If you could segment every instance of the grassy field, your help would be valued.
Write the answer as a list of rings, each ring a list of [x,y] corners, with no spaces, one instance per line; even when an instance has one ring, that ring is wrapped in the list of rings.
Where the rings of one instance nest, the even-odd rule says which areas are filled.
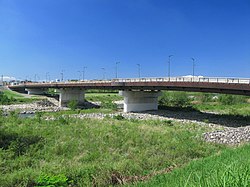
[[[123,97],[121,96],[117,93],[86,93],[85,95],[85,99],[88,101],[98,102],[109,101],[116,101],[123,100]]]
[[[111,113],[116,109],[109,103],[123,98],[116,93],[86,93],[86,99],[90,101],[106,103],[105,107],[84,110],[64,111],[53,113],[40,113],[32,118],[19,118],[17,114],[12,112],[8,117],[0,115],[0,186],[8,187],[17,186],[108,186],[123,184],[130,186],[203,186],[207,187],[214,186],[249,186],[250,182],[250,144],[237,148],[229,147],[222,145],[207,143],[202,140],[202,133],[212,130],[210,128],[193,123],[185,124],[168,120],[163,121],[155,120],[148,120],[144,121],[123,119],[118,116],[113,118],[107,117],[102,120],[92,119],[77,119],[69,117],[70,114],[99,113]],[[223,99],[210,100],[213,95],[171,92],[159,103],[174,107],[189,107],[193,110],[209,111],[239,116],[250,116],[248,98],[233,98],[236,102],[227,105],[231,98],[227,96]],[[5,92],[8,97],[16,99],[27,99],[30,103],[34,98],[24,98],[11,92]],[[45,120],[45,116],[54,117],[54,120]]]
[[[130,120],[119,120],[108,118],[103,120],[85,119],[74,119],[64,116],[56,116],[55,121],[47,121],[42,118],[44,114],[38,115],[34,118],[19,119],[15,113],[8,117],[1,117],[0,122],[1,126],[0,141],[0,176],[1,174],[0,186],[45,186],[53,181],[59,185],[58,181],[65,186],[70,184],[73,186],[93,186],[91,185],[105,186],[118,184],[124,181],[129,183],[135,180],[135,176],[143,176],[172,167],[180,167],[188,163],[192,160],[205,157],[216,154],[225,148],[225,146],[209,144],[201,140],[201,134],[209,129],[195,124],[188,124],[184,126],[178,123],[170,121],[160,121],[150,120],[146,121]]]
[[[250,116],[250,98],[246,96],[229,95],[221,94],[198,93],[188,92],[167,91],[163,91],[163,95],[159,98],[159,104],[162,106],[178,107],[183,108],[187,107],[200,111],[214,112],[216,113],[234,115],[246,116]]]
[[[8,98],[7,101],[3,102],[3,104],[14,104],[29,103],[39,100],[40,97],[38,96],[28,97],[24,97],[23,95],[13,91],[9,90],[5,90],[1,92]]]
[[[134,186],[141,187],[158,186],[181,187],[195,187],[199,186],[204,187],[250,187],[250,156],[249,158],[250,150],[250,144],[234,149],[228,149],[224,150],[218,154],[210,156],[206,158],[201,159],[192,161],[186,166],[182,168],[179,168],[170,173],[163,175],[159,175],[153,178],[145,183],[139,183]]]

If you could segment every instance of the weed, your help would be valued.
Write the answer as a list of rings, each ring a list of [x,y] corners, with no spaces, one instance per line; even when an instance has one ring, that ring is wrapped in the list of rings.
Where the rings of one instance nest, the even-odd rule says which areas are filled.
[[[78,103],[77,102],[76,100],[71,100],[68,104],[67,106],[72,110],[76,110],[77,108]]]
[[[44,187],[46,186],[49,187],[64,187],[68,186],[68,179],[65,175],[61,174],[57,175],[50,175],[44,174],[40,176],[39,177],[35,182],[36,182],[36,186],[34,187],[42,187],[40,186]]]

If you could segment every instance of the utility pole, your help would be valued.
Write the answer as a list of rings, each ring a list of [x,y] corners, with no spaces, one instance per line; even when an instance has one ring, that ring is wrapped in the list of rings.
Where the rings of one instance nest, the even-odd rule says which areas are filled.
[[[195,70],[195,59],[193,58],[191,58],[192,62],[193,72],[193,80],[194,82]]]
[[[171,57],[174,55],[169,55],[168,64],[168,72],[169,82],[170,80],[171,74],[170,73],[170,69]]]
[[[118,77],[118,64],[121,62],[116,62],[116,80]]]
[[[137,64],[138,68],[138,75],[140,79],[141,76],[141,65],[139,64]]]

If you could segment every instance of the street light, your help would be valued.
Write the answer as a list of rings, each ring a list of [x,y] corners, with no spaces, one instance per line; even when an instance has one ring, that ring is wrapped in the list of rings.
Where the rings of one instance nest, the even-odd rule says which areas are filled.
[[[84,82],[85,79],[85,69],[88,67],[84,66],[83,69],[83,73],[82,76]]]
[[[193,58],[191,58],[192,62],[193,70],[193,80],[194,82],[195,69],[195,59]]]
[[[103,71],[103,80],[105,80],[105,75],[106,71],[105,73],[105,68],[101,68]]]
[[[35,81],[36,83],[37,81],[37,75],[36,73],[34,77]]]
[[[139,64],[137,64],[138,68],[138,75],[140,79],[140,77],[141,71],[140,73],[141,69],[141,65]]]
[[[62,70],[61,75],[61,80],[63,83],[64,77],[64,70]]]
[[[79,74],[79,79],[78,79],[80,82],[81,78],[81,74],[82,72],[81,71],[77,71]]]
[[[116,78],[118,78],[118,64],[121,62],[116,62]]]
[[[49,72],[46,72],[46,82],[50,81],[49,76]]]
[[[171,77],[170,72],[170,67],[171,57],[174,55],[169,55],[168,64],[168,76],[170,81],[170,75]]]

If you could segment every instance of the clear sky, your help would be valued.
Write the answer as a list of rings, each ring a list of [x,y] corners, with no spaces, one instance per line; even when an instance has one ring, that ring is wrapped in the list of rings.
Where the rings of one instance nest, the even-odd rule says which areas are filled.
[[[115,65],[118,60],[118,77],[138,77],[138,68],[137,64],[141,64],[141,77],[162,77],[168,75],[168,56],[173,55],[171,62],[171,76],[180,76],[192,74],[192,63],[191,56],[196,61],[195,74],[205,76],[250,77],[250,0],[0,0],[0,74],[23,79],[28,78],[33,80],[36,73],[40,79],[44,80],[47,71],[52,79],[60,78],[60,74],[63,69],[65,79],[78,79],[84,66],[87,66],[85,78],[90,79],[100,79],[104,76],[101,68],[105,68],[107,78],[115,78]]]

